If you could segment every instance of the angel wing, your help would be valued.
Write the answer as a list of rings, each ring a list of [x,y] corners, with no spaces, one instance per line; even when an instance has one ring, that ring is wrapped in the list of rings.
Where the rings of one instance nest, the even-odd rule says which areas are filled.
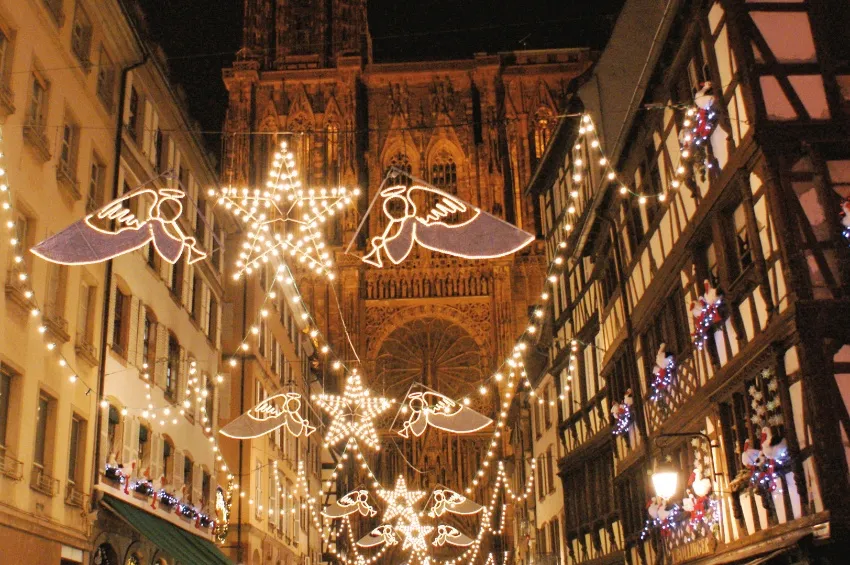
[[[486,427],[492,423],[491,419],[459,403],[444,395],[434,392],[424,392],[421,397],[428,404],[424,410],[429,425],[445,431],[462,434],[467,433],[473,433]]]
[[[356,545],[363,548],[370,548],[385,544],[389,546],[395,545],[398,543],[398,539],[392,526],[388,524],[384,524],[375,528],[368,534],[356,542]]]
[[[447,543],[454,546],[461,547],[467,547],[473,544],[474,540],[465,535],[453,526],[441,524],[437,526],[437,536],[432,545],[439,547]]]
[[[434,505],[430,513],[435,516],[441,516],[446,512],[462,515],[471,515],[480,512],[484,507],[470,500],[464,496],[450,489],[436,489],[433,493]]]
[[[144,202],[144,196],[148,195],[153,198],[153,205],[155,205],[159,197],[158,193],[152,189],[141,189],[129,193],[111,202],[86,216],[84,221],[92,228],[101,231],[111,231],[111,233],[120,233],[121,231],[138,229],[150,216],[152,205],[148,203],[147,216],[144,220],[138,218],[132,210],[134,202]],[[113,220],[116,224],[116,228],[112,231],[108,227]],[[185,192],[174,190],[180,194],[175,197],[183,197]]]
[[[408,200],[412,203],[424,199],[425,204],[420,211],[418,205],[414,206],[415,230],[411,237],[423,247],[439,252],[468,259],[481,259],[501,257],[517,251],[532,242],[535,236],[518,228],[507,222],[470,205],[459,198],[435,188],[413,185],[407,192]]]
[[[455,196],[435,188],[415,185],[408,188],[407,197],[410,202],[414,204],[418,201],[425,201],[422,210],[417,204],[414,208],[417,219],[426,226],[435,223],[445,223],[444,221],[467,211],[471,207]]]
[[[321,512],[322,515],[329,518],[341,518],[359,511],[361,515],[368,517],[376,515],[377,511],[368,503],[368,491],[364,490],[358,490],[348,493],[332,504],[324,508]]]

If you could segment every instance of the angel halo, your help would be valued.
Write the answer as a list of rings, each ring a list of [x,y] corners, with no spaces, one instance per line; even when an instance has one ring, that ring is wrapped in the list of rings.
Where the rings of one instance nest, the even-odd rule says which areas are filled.
[[[526,246],[534,240],[534,236],[501,219],[469,205],[457,197],[434,187],[414,184],[410,186],[402,185],[389,186],[377,195],[383,197],[382,210],[388,221],[382,234],[371,239],[371,250],[361,260],[379,268],[384,266],[383,254],[395,265],[405,260],[412,250],[415,243],[430,250],[468,259],[485,259],[501,257],[513,253]],[[456,223],[445,223],[453,216],[468,212],[472,214],[470,218]],[[423,212],[419,211],[415,200],[423,198],[434,203]]]

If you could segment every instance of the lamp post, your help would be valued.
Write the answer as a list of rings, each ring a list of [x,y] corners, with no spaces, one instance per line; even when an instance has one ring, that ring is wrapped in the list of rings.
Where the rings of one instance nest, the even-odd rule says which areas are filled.
[[[651,477],[656,494],[666,500],[668,500],[674,496],[678,488],[678,483],[679,471],[675,466],[670,463],[663,463],[657,466]],[[708,451],[711,463],[711,478],[713,483],[715,476],[715,466],[713,450],[716,446],[709,436],[701,432],[674,432],[658,434],[654,439],[656,446],[659,447],[659,440],[664,438],[679,437],[697,437],[707,442],[709,446]]]

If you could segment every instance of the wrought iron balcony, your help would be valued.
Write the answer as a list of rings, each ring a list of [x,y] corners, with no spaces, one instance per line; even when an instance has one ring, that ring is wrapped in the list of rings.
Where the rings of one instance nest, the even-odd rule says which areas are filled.
[[[66,487],[65,501],[65,505],[81,508],[83,507],[87,494],[77,489],[73,483],[69,482]]]
[[[44,468],[35,462],[32,468],[30,487],[36,491],[51,497],[55,496],[59,490],[59,480],[47,474]]]
[[[20,461],[14,458],[3,450],[0,454],[0,474],[7,478],[18,481],[22,479],[23,473],[23,463]]]

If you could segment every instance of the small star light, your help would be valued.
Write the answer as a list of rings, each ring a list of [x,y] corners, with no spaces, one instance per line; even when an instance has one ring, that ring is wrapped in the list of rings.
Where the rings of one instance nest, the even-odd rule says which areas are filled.
[[[362,440],[366,445],[376,450],[380,449],[374,419],[392,406],[393,401],[382,397],[372,397],[371,392],[363,386],[361,378],[355,371],[347,379],[343,395],[322,394],[312,396],[313,401],[329,414],[332,420],[325,439],[326,447],[337,445],[341,440],[350,438]]]
[[[426,552],[428,548],[427,542],[425,536],[430,534],[434,530],[433,526],[420,524],[418,518],[414,512],[412,519],[408,522],[402,523],[395,527],[402,535],[404,539],[402,547],[402,550],[410,549],[413,553],[422,554]]]
[[[383,517],[384,523],[387,523],[395,518],[400,516],[407,520],[416,519],[416,512],[413,508],[413,505],[423,498],[426,493],[421,491],[408,491],[405,479],[401,474],[397,479],[393,490],[379,490],[376,494],[389,505],[386,510]]]
[[[317,273],[333,279],[331,253],[321,233],[321,229],[328,219],[352,204],[353,198],[359,195],[359,189],[350,191],[343,187],[312,189],[305,189],[298,177],[293,154],[287,151],[287,142],[280,143],[280,152],[276,153],[266,186],[261,189],[225,187],[219,192],[217,202],[229,210],[245,224],[247,235],[236,262],[237,272],[234,279],[250,273],[272,260],[290,256]],[[210,190],[210,196],[215,196],[216,190]]]

